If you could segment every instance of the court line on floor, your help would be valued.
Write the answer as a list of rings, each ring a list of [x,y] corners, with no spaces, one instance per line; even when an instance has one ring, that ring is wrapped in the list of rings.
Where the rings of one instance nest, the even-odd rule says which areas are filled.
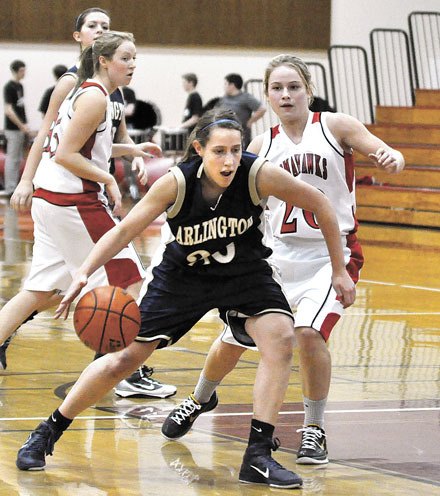
[[[440,288],[430,287],[411,285],[391,282],[377,281],[362,279],[358,282],[361,283],[374,284],[388,286],[394,286],[409,289],[414,289],[427,291],[440,292]]]
[[[431,411],[435,412],[440,411],[440,407],[413,407],[411,408],[393,408],[375,409],[371,408],[367,409],[355,409],[333,410],[326,410],[326,414],[357,413],[410,413]],[[229,417],[252,416],[254,412],[251,411],[247,412],[234,412],[212,413],[204,413],[203,417]],[[80,416],[75,418],[75,421],[82,420],[105,420],[126,419],[127,415],[122,414],[120,415],[98,416]],[[40,420],[44,420],[48,417],[5,417],[0,418],[0,422],[15,421]],[[296,411],[281,411],[278,415],[304,415],[304,410],[298,410]],[[169,412],[162,414],[150,414],[150,417],[155,418],[165,418],[168,416]],[[147,414],[145,418],[149,418]]]

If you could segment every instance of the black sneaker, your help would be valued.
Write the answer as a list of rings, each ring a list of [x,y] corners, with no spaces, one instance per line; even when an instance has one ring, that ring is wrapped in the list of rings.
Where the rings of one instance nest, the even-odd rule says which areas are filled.
[[[328,454],[326,440],[326,435],[324,430],[318,426],[314,425],[309,425],[297,431],[298,432],[302,432],[301,444],[297,454],[296,464],[303,464],[312,465],[317,464],[324,464],[328,463]]]
[[[286,469],[272,458],[271,451],[276,451],[280,445],[278,438],[272,439],[268,439],[247,447],[243,460],[239,475],[239,481],[243,483],[265,484],[271,487],[291,489],[292,488],[298,488],[302,486],[303,482],[300,476],[293,472]]]
[[[114,389],[116,395],[122,397],[153,397],[166,398],[172,396],[176,393],[177,388],[173,385],[164,384],[152,378],[153,368],[143,365],[138,369],[129,377],[118,383]]]
[[[34,470],[32,471],[42,470],[45,466],[45,455],[52,455],[55,443],[63,433],[53,429],[47,421],[43,421],[29,436],[27,440],[19,450],[17,456],[16,465],[21,470]]]
[[[207,403],[199,403],[192,394],[182,402],[179,406],[172,410],[163,423],[161,431],[164,437],[171,440],[180,438],[186,434],[191,428],[193,424],[200,414],[213,410],[218,404],[218,398],[215,390],[210,399]]]
[[[7,366],[6,353],[6,351],[11,341],[12,337],[13,336],[9,336],[0,347],[0,370],[6,370]]]

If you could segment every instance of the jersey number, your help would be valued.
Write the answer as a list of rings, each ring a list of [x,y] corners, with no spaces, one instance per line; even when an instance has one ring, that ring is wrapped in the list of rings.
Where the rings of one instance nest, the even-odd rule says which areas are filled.
[[[58,133],[55,129],[61,120],[60,119],[53,122],[50,129],[48,134],[46,137],[43,147],[43,152],[49,153],[51,159],[55,154],[59,144],[59,138]]]
[[[226,254],[223,254],[218,251],[212,254],[206,250],[198,250],[193,252],[187,256],[188,265],[192,266],[199,262],[203,265],[207,265],[211,264],[212,259],[219,263],[223,263],[225,264],[231,262],[235,256],[235,246],[233,242],[228,244],[226,248]]]
[[[281,228],[280,233],[283,234],[289,234],[297,232],[297,218],[293,216],[294,206],[286,203],[285,206],[285,211]],[[307,225],[314,229],[319,229],[319,227],[315,217],[313,213],[306,210],[302,210],[303,216]]]

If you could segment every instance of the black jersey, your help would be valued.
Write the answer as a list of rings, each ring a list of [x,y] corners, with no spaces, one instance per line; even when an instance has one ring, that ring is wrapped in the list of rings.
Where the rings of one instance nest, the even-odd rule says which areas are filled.
[[[264,211],[266,202],[259,197],[256,187],[257,171],[266,160],[245,152],[231,184],[221,196],[215,206],[210,206],[203,197],[200,178],[202,173],[202,160],[198,157],[187,162],[181,163],[169,170],[175,175],[178,185],[177,200],[167,213],[167,223],[163,229],[169,234],[161,264],[163,268],[182,268],[194,274],[223,276],[249,274],[267,265],[266,259],[273,252],[265,243],[265,220]]]

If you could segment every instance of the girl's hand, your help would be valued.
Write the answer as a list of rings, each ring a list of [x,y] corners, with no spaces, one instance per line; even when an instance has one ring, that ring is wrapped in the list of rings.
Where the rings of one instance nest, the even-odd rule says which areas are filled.
[[[133,156],[136,157],[153,158],[157,158],[162,157],[162,150],[160,146],[154,143],[150,142],[145,142],[134,145]]]
[[[10,205],[14,210],[19,211],[25,211],[30,209],[31,207],[33,193],[34,191],[32,181],[22,179],[18,184],[10,200]]]
[[[405,164],[403,157],[401,153],[394,150],[386,150],[383,148],[379,148],[375,153],[371,153],[368,155],[370,159],[378,168],[383,170],[389,173],[397,173],[403,170]]]
[[[148,180],[148,172],[147,167],[142,157],[135,157],[132,162],[132,171],[138,171],[137,175],[139,180],[142,185],[146,185],[146,184]]]
[[[332,279],[332,284],[344,308],[351,306],[354,302],[356,297],[356,292],[355,285],[353,281],[346,270],[340,274],[333,274]]]
[[[115,216],[121,216],[123,212],[122,211],[122,196],[118,186],[114,177],[112,175],[109,182],[105,184],[107,194],[109,198],[109,202],[114,206],[112,211]]]
[[[70,306],[74,299],[78,296],[81,291],[83,287],[85,287],[88,281],[86,274],[78,274],[73,280],[71,284],[67,290],[65,295],[63,299],[56,310],[54,316],[57,319],[61,317],[67,319],[70,310]]]

